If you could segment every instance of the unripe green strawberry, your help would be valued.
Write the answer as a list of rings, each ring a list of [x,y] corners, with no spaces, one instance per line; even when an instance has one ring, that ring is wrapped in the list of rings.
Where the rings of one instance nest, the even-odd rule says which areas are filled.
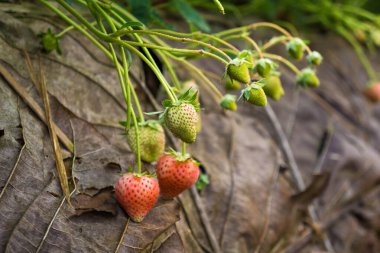
[[[303,57],[303,52],[305,48],[305,43],[299,38],[295,38],[288,42],[288,43],[286,46],[286,48],[289,54],[293,59],[298,60],[302,59]]]
[[[239,82],[228,77],[226,77],[225,80],[225,86],[226,90],[237,90],[241,89],[241,84]]]
[[[297,76],[297,84],[301,86],[302,87],[319,87],[320,83],[320,82],[314,70],[309,68],[304,68]]]
[[[146,121],[145,125],[139,126],[139,130],[140,150],[141,159],[149,163],[155,161],[163,154],[165,147],[165,136],[164,131],[162,127],[158,122],[154,121]],[[135,153],[137,152],[136,137],[136,133],[134,125],[128,130],[127,137],[127,141],[132,151]]]
[[[255,69],[260,76],[266,78],[264,77],[268,77],[274,69],[275,68],[275,64],[269,59],[260,59],[256,61]]]
[[[182,84],[182,87],[179,93],[182,94],[189,90],[189,95],[187,96],[191,96],[196,93],[196,95],[195,102],[199,104],[199,88],[197,84],[194,80],[190,80],[185,82]],[[199,120],[197,124],[197,133],[201,131],[201,125],[202,127],[201,120],[201,111],[198,111]]]
[[[272,99],[277,101],[278,100],[284,95],[284,90],[281,83],[280,77],[276,75],[272,75],[264,79],[265,86],[263,86],[263,89],[266,95]]]
[[[255,85],[251,85],[251,86],[245,89],[243,95],[244,99],[248,102],[254,105],[259,106],[266,106],[267,104],[267,99],[264,91],[262,87]]]
[[[370,34],[371,38],[371,39],[376,46],[380,46],[380,29],[374,29],[376,30],[372,30]]]
[[[179,105],[175,105],[168,108],[165,114],[165,123],[168,128],[175,136],[179,138],[183,141],[187,143],[192,143],[195,141],[197,133],[197,126],[199,121],[199,117],[198,113],[193,105],[188,103],[182,103]]]
[[[247,63],[243,60],[243,61],[234,60],[228,64],[227,67],[226,71],[228,76],[232,79],[243,83],[249,83],[251,79]]]
[[[236,111],[237,107],[236,102],[236,96],[230,94],[226,94],[223,98],[220,104],[224,109],[229,110]]]
[[[311,52],[307,57],[307,60],[309,64],[316,66],[320,65],[323,59],[322,55],[318,52],[316,51]]]

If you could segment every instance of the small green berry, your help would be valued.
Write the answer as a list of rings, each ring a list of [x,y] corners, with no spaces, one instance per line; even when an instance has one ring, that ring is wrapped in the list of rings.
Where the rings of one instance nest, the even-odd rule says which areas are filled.
[[[223,98],[220,104],[223,108],[227,110],[236,111],[237,109],[236,100],[236,96],[230,94],[226,94]]]

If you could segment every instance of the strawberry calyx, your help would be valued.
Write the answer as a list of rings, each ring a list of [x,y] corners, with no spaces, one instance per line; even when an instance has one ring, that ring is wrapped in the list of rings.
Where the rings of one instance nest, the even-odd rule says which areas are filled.
[[[141,178],[142,177],[146,177],[151,178],[156,177],[156,173],[155,172],[151,172],[147,170],[141,173],[135,172],[131,166],[129,165],[127,169],[129,171],[127,172],[122,174],[121,176],[122,176],[126,175],[131,174],[135,177]]]
[[[316,66],[320,65],[323,59],[322,55],[317,51],[312,51],[312,52],[308,54],[307,59],[308,63],[311,65]]]
[[[241,91],[241,95],[239,96],[238,101],[240,101],[242,97],[243,98],[246,100],[249,100],[250,94],[251,89],[261,89],[267,84],[264,81],[264,79],[259,79],[261,80],[255,81],[253,82],[244,89]]]
[[[236,97],[235,95],[227,94],[225,94],[220,103],[221,107],[227,110],[229,110],[236,111],[237,107],[236,102]]]
[[[266,77],[272,74],[272,72],[276,69],[278,65],[271,60],[266,58],[261,58],[263,59],[258,59],[254,67],[254,71],[258,73],[261,77]]]
[[[231,65],[240,66],[244,64],[249,68],[252,68],[253,66],[253,64],[245,58],[249,57],[244,55],[248,54],[249,53],[245,53],[241,58],[239,56],[230,61],[226,66],[225,69],[223,77],[224,79],[227,75],[228,77],[228,67]]]
[[[159,114],[159,119],[156,124],[162,124],[164,121],[164,117],[168,110],[172,107],[179,106],[182,104],[189,104],[193,105],[196,111],[198,112],[201,110],[200,105],[198,98],[198,90],[193,87],[191,87],[177,97],[177,101],[173,102],[173,101],[169,99],[165,99],[162,103],[162,105],[165,109],[162,111],[151,112],[143,113],[150,116]],[[148,123],[149,127],[154,127],[155,123]],[[124,122],[120,122],[121,125]]]
[[[175,151],[175,150],[170,147],[166,153],[176,158],[177,161],[181,162],[185,162],[190,161],[196,165],[199,166],[200,164],[199,162],[193,159],[189,153],[184,154],[184,155],[180,152]]]
[[[302,59],[303,57],[303,52],[306,47],[306,45],[304,41],[302,39],[298,38],[294,38],[287,43],[286,48],[289,54],[293,59],[298,60]]]
[[[244,50],[240,51],[237,57],[239,59],[244,60],[249,63],[248,66],[248,68],[252,68],[254,67],[253,62],[254,55],[252,51],[250,50]]]

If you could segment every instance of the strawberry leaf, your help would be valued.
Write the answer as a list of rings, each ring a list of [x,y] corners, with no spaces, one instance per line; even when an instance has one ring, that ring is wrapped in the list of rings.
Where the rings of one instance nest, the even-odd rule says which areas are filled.
[[[246,100],[249,100],[250,96],[250,89],[248,88],[249,89],[245,89],[243,93],[243,95]]]
[[[196,183],[195,184],[196,187],[199,191],[205,188],[210,182],[208,177],[207,174],[203,173],[201,173]]]

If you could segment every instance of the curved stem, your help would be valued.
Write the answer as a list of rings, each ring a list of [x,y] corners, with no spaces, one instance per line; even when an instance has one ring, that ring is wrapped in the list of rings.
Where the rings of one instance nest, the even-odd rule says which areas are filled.
[[[135,89],[132,87],[131,91],[133,98],[133,99],[135,102],[135,103],[139,117],[138,120],[139,122],[143,122],[145,121],[144,119],[144,115],[142,110],[141,105],[137,96]]]
[[[75,27],[71,25],[72,26],[69,26],[67,27],[58,34],[56,36],[57,38],[61,38],[64,34],[75,28]]]
[[[162,74],[159,69],[155,68],[154,64],[149,61],[142,53],[135,48],[129,44],[123,41],[115,39],[110,38],[107,34],[102,33],[95,28],[84,18],[78,13],[69,5],[63,0],[55,0],[60,4],[68,11],[73,15],[84,25],[92,32],[97,36],[102,39],[109,42],[114,42],[129,49],[138,55],[152,70],[160,81],[169,97],[174,103],[178,100],[171,91],[171,88]],[[51,5],[45,0],[38,0],[47,5]],[[52,5],[53,9],[51,10],[56,10],[62,13],[54,7]],[[63,14],[67,18],[67,16]]]
[[[170,34],[183,37],[203,37],[209,39],[207,40],[212,40],[219,43],[224,45],[230,49],[239,51],[236,47],[229,43],[211,34],[203,33],[199,31],[188,34],[189,33],[183,33],[170,30],[158,29],[153,29],[150,31],[154,31],[167,34]]]
[[[156,52],[160,57],[162,61],[166,67],[167,68],[175,87],[179,90],[181,87],[179,80],[176,73],[173,68],[172,64],[170,63],[168,58],[165,54],[158,50],[156,50]]]
[[[291,69],[296,74],[300,73],[299,69],[294,65],[290,62],[284,58],[280,56],[274,54],[264,53],[263,52],[263,56],[268,58],[276,60],[281,62]]]
[[[169,39],[175,41],[187,43],[196,43],[196,44],[204,46],[224,56],[226,59],[231,60],[231,58],[221,50],[209,44],[202,41],[196,40],[194,39],[177,37],[159,32],[155,31],[143,30],[131,30],[123,29],[118,31],[111,35],[116,37],[121,36],[132,33],[148,34],[158,36]]]
[[[358,42],[354,39],[350,33],[346,31],[343,27],[336,27],[336,31],[345,39],[351,44],[355,51],[359,59],[367,73],[370,80],[371,81],[373,81],[377,79],[377,75],[368,59],[365,55],[362,48],[361,47]]]
[[[263,54],[262,51],[255,41],[252,38],[248,37],[244,37],[244,39],[248,41],[253,47],[257,52],[258,53],[260,58],[263,58]]]
[[[261,47],[262,51],[266,51],[267,50],[273,46],[278,45],[276,44],[281,43],[287,41],[289,38],[285,36],[281,36],[277,37],[274,37],[266,43]]]

